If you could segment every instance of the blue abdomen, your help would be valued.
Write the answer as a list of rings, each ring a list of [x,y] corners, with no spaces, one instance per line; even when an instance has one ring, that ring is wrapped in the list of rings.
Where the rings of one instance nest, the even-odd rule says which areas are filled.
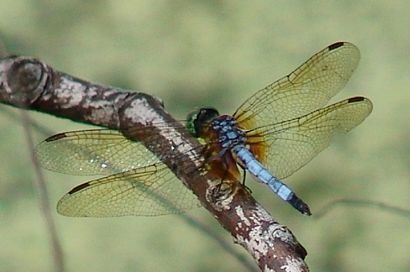
[[[254,156],[245,146],[241,145],[236,145],[232,150],[243,165],[247,170],[261,182],[266,184],[277,194],[284,200],[287,201],[292,197],[293,193],[290,188],[283,183],[278,179],[254,157]]]

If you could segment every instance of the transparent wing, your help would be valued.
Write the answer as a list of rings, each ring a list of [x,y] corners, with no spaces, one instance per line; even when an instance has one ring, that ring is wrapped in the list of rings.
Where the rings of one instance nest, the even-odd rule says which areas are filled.
[[[158,158],[147,149],[141,143],[127,139],[120,132],[106,129],[97,129],[93,130],[86,130],[61,133],[50,137],[39,144],[36,148],[36,154],[42,167],[49,170],[62,173],[76,175],[106,175],[125,171],[149,165],[154,163],[159,162]]]
[[[185,187],[182,182],[162,163],[136,169],[87,182],[76,187],[60,199],[57,208],[59,213],[66,216],[83,217],[107,217],[133,215],[153,216],[174,213],[179,213],[192,208],[200,206],[199,202],[194,194]]]
[[[250,145],[253,141],[257,146],[261,145],[263,151],[258,158],[277,178],[284,178],[290,175],[310,161],[321,151],[328,146],[331,140],[335,134],[340,133],[347,132],[359,124],[369,115],[372,110],[372,103],[367,98],[361,97],[354,97],[339,102],[313,112],[301,117],[253,130],[247,133]]]
[[[287,120],[302,116],[322,107],[337,93],[343,88],[351,76],[358,64],[360,57],[359,49],[355,45],[345,42],[338,42],[327,47],[313,56],[307,61],[290,74],[282,78],[257,92],[240,106],[234,115],[238,123],[242,128],[249,129],[281,122]]]

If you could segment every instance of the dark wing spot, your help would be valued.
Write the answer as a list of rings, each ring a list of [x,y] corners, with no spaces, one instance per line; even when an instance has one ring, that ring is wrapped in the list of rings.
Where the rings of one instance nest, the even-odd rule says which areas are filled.
[[[66,133],[58,133],[58,134],[51,136],[44,141],[48,142],[55,141],[66,137]]]
[[[328,46],[329,51],[331,51],[340,47],[344,45],[346,43],[342,42],[337,42],[333,44]]]
[[[357,96],[359,97],[352,97],[348,99],[348,103],[351,103],[363,101],[365,98],[363,97]]]
[[[81,184],[75,187],[70,191],[69,190],[68,194],[73,194],[91,185],[89,184],[91,183],[87,182],[82,184]]]

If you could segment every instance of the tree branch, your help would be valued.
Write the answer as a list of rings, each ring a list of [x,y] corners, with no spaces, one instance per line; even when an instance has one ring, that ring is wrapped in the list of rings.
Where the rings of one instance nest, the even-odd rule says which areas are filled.
[[[45,112],[53,115],[122,131],[127,136],[141,142],[162,160],[198,198],[202,204],[234,238],[236,242],[244,247],[253,257],[262,271],[309,271],[304,261],[306,250],[301,246],[288,228],[275,221],[270,215],[248,192],[239,182],[229,183],[209,174],[198,171],[204,160],[199,151],[200,144],[189,135],[185,128],[167,113],[158,99],[149,95],[91,83],[54,70],[49,66],[33,58],[11,56],[0,60],[0,102],[23,108]],[[144,131],[144,135],[127,133],[131,129],[135,131]],[[149,142],[155,136],[156,143]],[[148,126],[153,128],[149,131],[144,129]]]

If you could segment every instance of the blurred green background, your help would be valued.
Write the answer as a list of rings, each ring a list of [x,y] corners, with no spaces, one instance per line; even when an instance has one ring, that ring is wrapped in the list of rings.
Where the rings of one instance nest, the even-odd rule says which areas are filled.
[[[168,110],[178,118],[183,118],[187,112],[204,105],[213,105],[225,113],[233,113],[237,106],[260,88],[290,72],[323,47],[340,40],[353,42],[361,49],[362,57],[359,67],[346,87],[333,101],[356,95],[368,96],[374,102],[374,111],[365,122],[346,136],[336,139],[332,146],[287,181],[311,207],[314,214],[331,201],[342,198],[366,199],[404,208],[410,207],[410,75],[410,2],[406,1],[110,1],[10,1],[0,0],[0,40],[10,53],[38,57],[55,68],[87,80],[145,92],[162,98]],[[248,271],[242,263],[205,234],[175,215],[152,218],[134,217],[100,219],[66,218],[53,211],[65,256],[67,271]],[[248,181],[255,197],[282,223],[289,227],[308,251],[307,262],[312,271],[410,271],[410,222],[408,217],[378,208],[355,205],[339,205],[320,219],[304,217],[272,195],[264,186]],[[46,227],[39,210],[37,194],[32,182],[35,176],[25,140],[18,110],[0,104],[0,149],[2,160],[0,168],[0,271],[53,271]],[[46,172],[52,206],[68,189],[88,179]],[[205,210],[197,209],[188,214],[215,232],[248,262],[254,262],[241,247],[233,244],[232,239]],[[32,118],[50,129],[51,133],[90,127],[33,111]],[[37,142],[49,135],[36,131]]]

